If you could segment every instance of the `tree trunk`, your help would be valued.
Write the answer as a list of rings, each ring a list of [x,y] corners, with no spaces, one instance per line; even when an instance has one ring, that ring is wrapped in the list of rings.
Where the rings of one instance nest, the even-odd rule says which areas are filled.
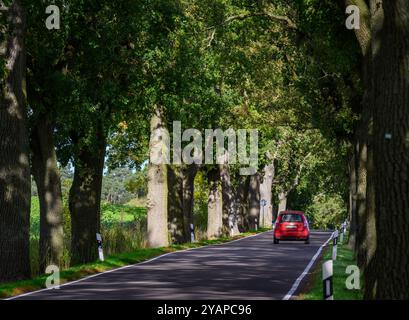
[[[287,192],[282,191],[282,192],[279,193],[278,197],[279,203],[278,212],[279,214],[282,210],[283,211],[287,210],[287,199],[288,195]]]
[[[354,142],[349,166],[349,172],[350,188],[349,193],[350,193],[349,216],[349,220],[350,224],[349,231],[349,239],[348,244],[349,248],[354,249],[356,245],[356,231],[357,227],[356,222],[357,224],[356,217],[356,200],[357,184],[356,173],[357,173],[356,169],[357,147],[357,143]]]
[[[260,213],[260,175],[257,173],[250,177],[249,188],[248,198],[249,204],[249,226],[251,230],[253,230],[257,229],[259,223]]]
[[[365,296],[380,299],[409,299],[409,275],[407,271],[409,260],[409,234],[408,230],[409,218],[409,191],[408,187],[409,175],[409,146],[408,142],[409,122],[409,33],[409,1],[383,1],[384,19],[375,35],[373,76],[374,80],[374,164],[376,195],[376,218],[377,244],[374,265],[365,274],[368,281],[375,284],[372,291],[366,288]],[[383,10],[381,5],[377,10]]]
[[[223,208],[221,188],[221,183],[219,177],[219,171],[213,170],[208,173],[209,186],[208,209],[208,214],[207,235],[208,239],[218,238],[222,235],[223,221]]]
[[[8,27],[3,25],[5,39],[0,45],[0,63],[4,62],[5,70],[5,78],[0,80],[1,84],[0,107],[0,282],[14,281],[30,277],[29,244],[29,230],[31,181],[30,177],[28,133],[26,123],[26,117],[24,88],[26,68],[25,63],[25,49],[24,45],[25,27],[25,14],[19,0],[13,0],[7,13]]]
[[[369,91],[367,108],[369,117],[368,130],[368,149],[367,172],[367,201],[366,222],[365,220],[366,229],[363,248],[364,255],[361,256],[361,263],[365,271],[364,274],[375,274],[375,260],[377,243],[376,218],[376,199],[374,154],[374,107],[375,103],[374,88],[373,60],[376,55],[376,51],[378,47],[378,38],[379,32],[382,28],[383,21],[383,10],[379,10],[382,6],[382,0],[370,0],[371,24],[371,31],[372,35],[371,44],[371,59],[366,59],[367,63],[365,65],[368,71],[366,85]],[[375,292],[376,286],[376,281],[370,276],[365,278],[365,297],[371,298]]]
[[[237,190],[235,194],[236,197],[235,201],[237,205],[238,219],[238,223],[239,231],[244,232],[249,231],[249,217],[248,200],[249,180],[250,182],[249,176],[239,176],[239,184]]]
[[[184,243],[188,241],[185,225],[184,213],[183,208],[183,175],[181,166],[173,165],[168,165],[167,178],[168,185],[172,187],[168,191],[168,226],[170,237],[170,239],[173,244],[177,244]]]
[[[33,174],[37,187],[40,205],[40,250],[39,260],[40,272],[44,273],[47,266],[51,264],[59,266],[61,257],[63,252],[63,210],[61,186],[61,181],[58,167],[53,134],[54,127],[46,115],[40,115],[35,126],[33,128],[31,134],[32,164]]]
[[[263,181],[260,185],[260,195],[261,199],[266,201],[265,206],[260,208],[262,214],[261,221],[261,226],[265,228],[272,228],[272,210],[269,209],[270,206],[272,206],[272,185],[275,174],[275,169],[274,164],[270,164],[265,166],[264,171]]]
[[[358,205],[358,220],[356,252],[358,266],[363,270],[365,270],[373,257],[376,245],[375,214],[375,191],[373,173],[374,175],[373,160],[373,107],[374,103],[373,88],[373,80],[372,60],[376,43],[371,39],[368,52],[363,58],[363,80],[365,91],[364,91],[361,127],[358,131],[360,134],[360,144],[367,149],[361,155],[361,162],[364,156],[365,173],[364,180],[365,184],[364,188],[365,192],[365,203],[362,207]],[[377,32],[375,28],[377,5],[378,0],[372,0],[371,6],[371,34],[375,36]],[[357,195],[359,200],[361,196],[360,183],[360,179],[361,175],[358,175],[358,190]]]
[[[69,196],[69,206],[71,217],[71,265],[81,264],[94,261],[97,257],[97,250],[96,233],[100,233],[100,209],[102,182],[106,145],[106,139],[100,128],[96,133],[95,142],[93,146],[81,145],[80,141],[75,142],[78,149],[76,152],[74,161],[75,167],[74,177]]]
[[[239,234],[238,221],[237,212],[235,204],[235,197],[231,179],[230,170],[228,164],[222,164],[219,166],[220,170],[220,174],[222,185],[223,209],[223,222],[225,234],[230,236],[234,236]]]
[[[159,107],[156,107],[150,123],[151,135],[149,148],[150,156],[150,161],[148,167],[148,190],[147,201],[148,215],[147,219],[148,229],[148,245],[151,247],[165,247],[169,245],[168,226],[168,194],[167,171],[167,159],[163,158],[163,152],[168,152],[168,150],[164,150],[163,141],[167,138],[163,136],[165,127],[164,126],[162,112]]]
[[[367,129],[368,121],[366,111],[364,106],[360,127],[358,131],[359,148],[358,152],[357,173],[357,179],[356,222],[356,240],[355,251],[357,258],[358,266],[362,267],[362,259],[364,254],[364,250],[362,247],[365,235],[366,210],[367,180]]]
[[[168,165],[168,185],[172,186],[168,192],[168,213],[169,217],[168,226],[172,243],[182,243],[191,242],[191,232],[195,232],[191,229],[191,225],[194,225],[193,216],[194,184],[194,180],[197,173],[197,165],[193,164],[185,166],[173,165]]]
[[[194,182],[197,172],[198,168],[196,164],[192,164],[186,166],[183,171],[183,178],[182,182],[183,192],[182,197],[183,195],[183,212],[185,231],[186,237],[188,242],[192,241],[191,236],[191,232],[195,233],[194,232],[194,219],[193,215],[194,197]],[[190,227],[193,226],[193,229]]]

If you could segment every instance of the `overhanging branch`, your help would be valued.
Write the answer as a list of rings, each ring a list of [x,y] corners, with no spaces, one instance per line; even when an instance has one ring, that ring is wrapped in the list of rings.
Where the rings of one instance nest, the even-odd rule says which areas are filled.
[[[279,15],[275,15],[263,12],[259,12],[257,13],[253,13],[237,15],[228,17],[224,22],[224,24],[226,24],[232,21],[237,20],[243,20],[254,17],[262,17],[279,22],[284,23],[290,28],[293,29],[297,29],[296,25],[291,19],[286,16]]]
[[[286,25],[291,29],[297,30],[297,26],[290,18],[286,16],[270,14],[265,12],[257,12],[255,13],[241,14],[228,17],[228,18],[218,25],[213,26],[207,29],[213,29],[219,26],[223,26],[228,24],[233,21],[238,20],[243,20],[255,17],[261,17],[278,22],[282,23]]]

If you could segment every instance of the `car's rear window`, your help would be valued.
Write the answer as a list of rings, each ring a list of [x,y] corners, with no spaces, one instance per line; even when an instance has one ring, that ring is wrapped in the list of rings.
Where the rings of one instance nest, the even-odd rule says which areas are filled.
[[[282,213],[280,222],[303,222],[302,217],[302,215],[298,214],[283,214]]]

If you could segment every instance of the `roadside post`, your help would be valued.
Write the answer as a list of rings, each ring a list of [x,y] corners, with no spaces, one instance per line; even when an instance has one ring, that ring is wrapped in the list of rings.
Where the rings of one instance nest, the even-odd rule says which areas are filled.
[[[342,246],[344,239],[344,235],[345,229],[344,222],[341,226],[340,231],[341,232],[340,235],[340,243]]]
[[[193,224],[190,224],[190,229],[191,241],[192,243],[195,242],[194,226]]]
[[[104,256],[103,249],[102,238],[101,234],[97,233],[96,232],[96,236],[98,248],[99,259],[100,261],[104,261]]]
[[[264,227],[265,221],[265,207],[267,203],[268,202],[264,199],[263,198],[260,202],[260,203],[262,210],[260,222],[261,222],[261,227]]]
[[[323,289],[323,299],[326,300],[334,300],[333,295],[333,261],[331,260],[327,260],[322,266]]]
[[[348,226],[348,222],[346,219],[343,224],[344,228],[344,233],[348,232],[347,231]]]
[[[333,243],[332,260],[334,260],[335,261],[337,257],[337,248],[339,232],[340,231],[336,230],[333,235]]]

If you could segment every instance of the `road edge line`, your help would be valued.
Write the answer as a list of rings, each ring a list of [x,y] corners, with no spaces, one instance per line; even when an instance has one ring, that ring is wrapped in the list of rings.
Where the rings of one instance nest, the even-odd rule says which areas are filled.
[[[273,231],[274,230],[269,230],[263,232],[252,235],[238,239],[233,240],[228,242],[208,245],[203,246],[195,248],[190,248],[176,251],[163,254],[145,261],[140,262],[105,271],[98,273],[79,279],[59,285],[59,288],[66,286],[75,284],[79,282],[87,280],[101,275],[118,271],[140,265],[149,263],[159,259],[173,254],[191,251],[200,249],[214,247],[224,245],[226,245],[243,240],[251,238]],[[60,290],[56,288],[43,288],[38,290],[30,292],[25,293],[0,300],[7,301],[14,300],[23,297],[50,290]]]
[[[290,300],[294,293],[298,288],[301,282],[308,273],[311,268],[314,264],[316,260],[320,255],[323,249],[330,241],[332,239],[333,233],[331,233],[331,235],[327,241],[319,247],[319,248],[316,253],[310,261],[309,263],[301,274],[295,281],[291,288],[288,292],[283,298],[282,300]]]

